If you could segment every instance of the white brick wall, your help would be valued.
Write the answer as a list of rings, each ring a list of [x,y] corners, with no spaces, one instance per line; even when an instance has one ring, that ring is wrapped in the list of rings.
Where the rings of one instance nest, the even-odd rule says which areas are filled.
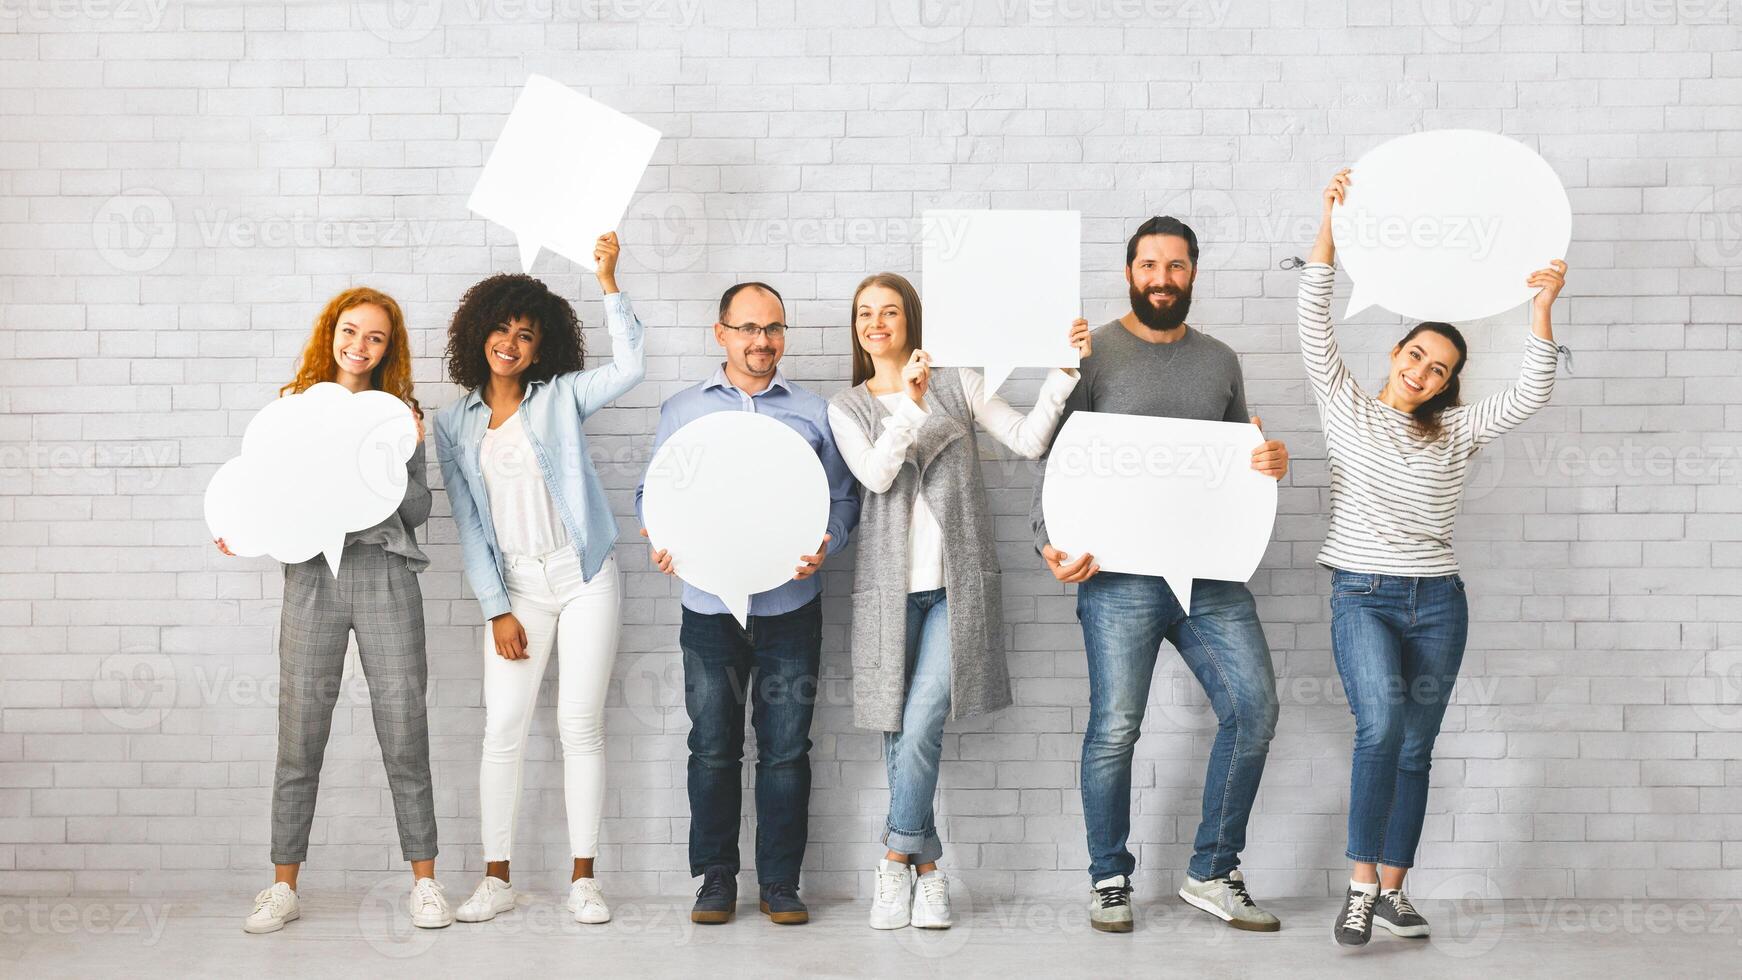
[[[687,825],[675,593],[638,548],[630,499],[662,398],[710,371],[712,303],[735,276],[767,277],[794,301],[789,375],[826,392],[845,383],[847,294],[867,270],[915,270],[918,214],[927,207],[1071,207],[1083,211],[1085,315],[1100,323],[1122,307],[1121,243],[1139,218],[1168,211],[1192,221],[1206,241],[1194,321],[1241,351],[1253,406],[1294,451],[1272,549],[1255,580],[1284,705],[1246,859],[1260,894],[1323,894],[1340,887],[1351,724],[1328,655],[1326,575],[1312,564],[1324,527],[1326,470],[1292,335],[1294,275],[1276,264],[1309,244],[1324,178],[1385,137],[1422,128],[1477,126],[1529,141],[1557,168],[1579,215],[1558,332],[1578,353],[1547,411],[1482,455],[1458,535],[1475,617],[1462,685],[1441,737],[1416,889],[1477,886],[1511,895],[1742,897],[1742,460],[1742,297],[1742,44],[1733,0],[1511,0],[1505,3],[1048,0],[555,0],[385,4],[0,1],[0,789],[0,892],[257,886],[264,872],[274,745],[279,567],[218,556],[205,537],[199,494],[251,415],[283,383],[321,301],[358,281],[392,291],[412,318],[421,398],[442,406],[443,325],[467,284],[516,263],[511,237],[467,213],[463,202],[524,75],[542,71],[636,115],[666,133],[624,231],[624,285],[650,329],[649,381],[588,425],[624,534],[629,602],[607,740],[612,763],[601,866],[620,892],[683,890]],[[999,459],[986,463],[998,523],[1018,705],[947,735],[941,811],[949,863],[986,894],[1078,889],[1085,860],[1075,773],[1087,686],[1072,598],[1039,567],[1025,540],[1030,468]],[[426,575],[435,774],[445,869],[478,869],[479,611],[462,586],[456,533],[438,493]],[[850,728],[842,602],[830,606],[808,869],[814,893],[851,894],[863,884],[886,797],[878,736]],[[1211,724],[1201,694],[1169,651],[1136,763],[1135,841],[1153,882],[1186,862]],[[361,693],[338,711],[307,881],[367,880],[399,864],[389,800]],[[548,702],[535,722],[517,866],[554,875],[564,856],[558,751]],[[1472,394],[1491,392],[1516,371],[1523,313],[1473,327]],[[1398,322],[1377,313],[1341,330],[1359,373],[1376,378]],[[548,255],[537,271],[602,322],[591,277]],[[844,561],[826,575],[831,596],[848,588]],[[1016,401],[1033,398],[1032,371],[1015,382]]]

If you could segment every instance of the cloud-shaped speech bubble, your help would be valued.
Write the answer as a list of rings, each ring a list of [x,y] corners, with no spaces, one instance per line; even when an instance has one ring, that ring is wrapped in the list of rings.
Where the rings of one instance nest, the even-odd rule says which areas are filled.
[[[597,237],[618,227],[660,137],[660,132],[546,77],[532,74],[518,98],[467,204],[470,210],[515,232],[523,270],[529,273],[540,249],[549,249],[588,269],[594,268],[592,253]]]
[[[1077,367],[1080,359],[1068,338],[1071,323],[1081,315],[1080,272],[1080,212],[1036,210],[930,210],[923,212],[922,277],[924,303],[924,346],[936,366],[984,367],[987,392],[994,392],[1016,367]]]
[[[1190,612],[1193,577],[1246,582],[1257,568],[1269,541],[1278,502],[1277,480],[1251,470],[1251,453],[1264,439],[1256,425],[1079,411],[1072,414],[1060,431],[1047,461],[1042,503],[1051,544],[1073,556],[1090,552],[1102,570],[1164,577],[1183,608]]]
[[[774,419],[751,412],[718,412],[693,420],[668,437],[652,460],[643,486],[642,513],[652,546],[670,552],[674,572],[691,585],[719,597],[741,624],[746,626],[750,596],[779,586],[793,577],[801,556],[814,553],[827,530],[830,498],[826,474],[813,448],[793,429]]]
[[[1465,322],[1504,312],[1530,300],[1536,291],[1524,284],[1530,273],[1566,256],[1571,234],[1571,206],[1563,185],[1549,164],[1523,143],[1492,133],[1470,130],[1437,130],[1402,136],[1379,145],[1355,162],[1346,202],[1333,208],[1332,231],[1337,253],[1355,285],[1345,316],[1376,305],[1413,319]]]
[[[380,391],[352,392],[337,383],[324,382],[266,405],[249,423],[242,438],[241,454],[221,466],[208,485],[204,500],[205,519],[214,537],[221,537],[232,552],[243,557],[267,554],[282,562],[299,563],[322,553],[336,576],[347,532],[370,528],[392,514],[402,502],[408,482],[407,464],[416,447],[416,423],[409,407],[394,395]]]

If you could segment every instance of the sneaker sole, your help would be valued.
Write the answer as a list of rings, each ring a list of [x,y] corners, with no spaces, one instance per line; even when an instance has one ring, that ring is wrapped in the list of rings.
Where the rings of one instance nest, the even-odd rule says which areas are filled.
[[[708,925],[714,925],[725,924],[731,921],[734,916],[733,910],[722,911],[704,910],[692,910],[690,917],[692,923]]]
[[[255,927],[245,922],[244,927],[245,933],[257,935],[271,933],[282,930],[286,924],[300,918],[300,910],[291,913],[281,920],[263,927]]]
[[[1091,925],[1097,931],[1109,933],[1130,933],[1134,930],[1132,920],[1118,921],[1103,921],[1091,919]]]
[[[761,902],[760,907],[761,912],[769,918],[773,923],[786,925],[807,923],[809,919],[808,911],[775,912],[771,911],[770,906],[765,902]]]
[[[1336,947],[1340,949],[1361,949],[1369,943],[1366,939],[1355,943],[1344,942],[1341,937],[1333,933],[1333,942]]]
[[[1231,927],[1242,931],[1263,932],[1280,932],[1280,923],[1255,923],[1236,919],[1210,903],[1194,896],[1182,889],[1177,894],[1184,902],[1221,920]]]
[[[425,929],[434,929],[445,928],[457,921],[451,915],[445,919],[428,919],[420,921],[415,918],[412,919],[412,923],[415,927]]]
[[[609,923],[611,916],[609,912],[605,913],[602,917],[585,917],[580,913],[575,913],[571,910],[574,919],[577,923],[593,925]]]
[[[932,930],[946,930],[952,927],[952,921],[937,921],[921,922],[916,920],[910,923],[913,928]]]
[[[901,929],[913,924],[910,918],[897,921],[872,921],[868,923],[870,927],[875,930],[886,931]]]
[[[1374,917],[1374,925],[1385,929],[1393,935],[1402,938],[1428,938],[1430,933],[1429,926],[1425,924],[1417,926],[1399,926],[1377,917]]]
[[[511,904],[503,908],[490,910],[486,915],[471,917],[456,909],[455,916],[455,922],[475,923],[489,921],[497,916],[514,910],[515,906]]]

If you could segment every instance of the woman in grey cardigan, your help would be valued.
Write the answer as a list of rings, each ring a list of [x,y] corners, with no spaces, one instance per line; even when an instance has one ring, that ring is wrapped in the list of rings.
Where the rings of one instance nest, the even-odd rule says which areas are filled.
[[[1000,576],[979,462],[975,422],[1020,456],[1037,459],[1048,445],[1076,379],[1075,370],[1052,371],[1026,418],[986,388],[979,373],[964,368],[932,372],[921,344],[921,304],[915,288],[902,276],[885,273],[867,277],[854,292],[852,319],[854,386],[833,398],[828,415],[838,449],[864,488],[853,601],[852,656],[856,725],[883,731],[891,797],[870,922],[872,928],[948,928],[951,921],[947,882],[937,865],[942,852],[933,813],[944,721],[1003,709],[1012,702],[1003,642]],[[1091,353],[1087,323],[1079,318],[1070,328],[1071,342],[1085,358]]]

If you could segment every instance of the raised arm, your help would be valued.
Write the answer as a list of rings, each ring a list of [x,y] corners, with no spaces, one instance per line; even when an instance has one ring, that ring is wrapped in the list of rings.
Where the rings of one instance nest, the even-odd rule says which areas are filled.
[[[1334,281],[1334,244],[1332,235],[1331,214],[1333,204],[1345,202],[1350,180],[1350,171],[1346,168],[1336,174],[1324,192],[1321,226],[1306,264],[1301,271],[1297,300],[1297,316],[1301,351],[1315,398],[1322,408],[1354,381],[1340,355],[1330,317],[1331,294]]]
[[[608,330],[612,341],[612,362],[596,368],[553,379],[568,389],[583,419],[632,389],[645,377],[645,331],[626,295],[619,290],[613,276],[619,247],[615,233],[608,233],[599,238],[594,251],[598,279],[602,288]]]
[[[1532,274],[1526,282],[1539,290],[1532,302],[1532,332],[1527,339],[1520,379],[1504,390],[1470,405],[1459,411],[1468,430],[1472,451],[1522,423],[1546,405],[1552,395],[1556,368],[1557,346],[1554,341],[1551,318],[1552,304],[1564,285],[1567,264],[1555,259],[1549,266]]]
[[[1020,457],[1035,460],[1047,450],[1060,423],[1066,401],[1078,383],[1080,372],[1075,369],[1060,369],[1048,372],[1035,405],[1026,416],[1020,414],[995,392],[986,390],[983,376],[970,369],[961,369],[959,375],[969,407],[976,421],[997,441]],[[1079,318],[1072,323],[1069,336],[1081,360],[1092,355],[1092,339],[1086,320]]]
[[[892,414],[883,420],[883,430],[874,441],[869,439],[854,420],[839,408],[831,406],[828,411],[828,420],[838,452],[853,475],[871,493],[884,493],[890,488],[905,461],[907,452],[920,428],[929,416],[929,412],[907,398],[900,398]]]

